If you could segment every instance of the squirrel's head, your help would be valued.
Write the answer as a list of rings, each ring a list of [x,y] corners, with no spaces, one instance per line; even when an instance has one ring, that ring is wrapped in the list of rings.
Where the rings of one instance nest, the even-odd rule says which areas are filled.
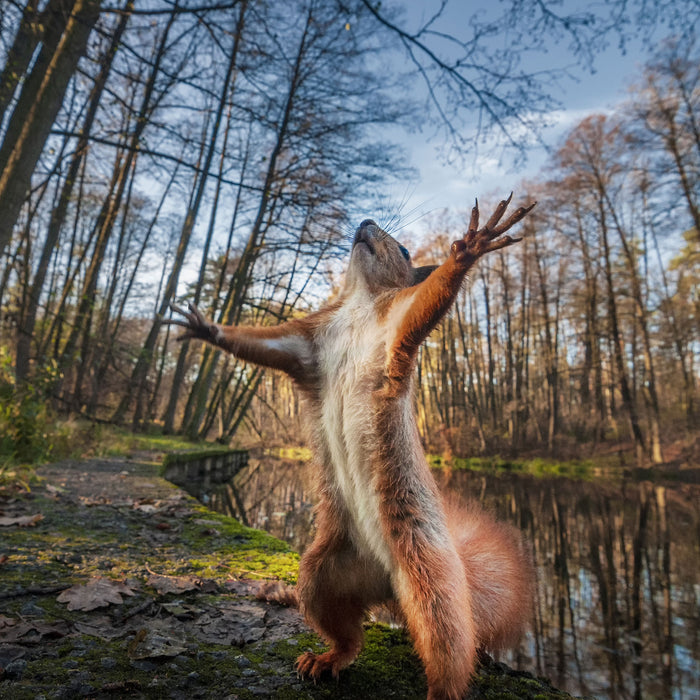
[[[362,222],[357,230],[354,238],[349,266],[346,279],[346,288],[351,288],[362,281],[373,294],[392,289],[410,287],[422,281],[434,270],[436,266],[413,267],[408,250],[394,239],[391,235],[384,231],[370,218]]]

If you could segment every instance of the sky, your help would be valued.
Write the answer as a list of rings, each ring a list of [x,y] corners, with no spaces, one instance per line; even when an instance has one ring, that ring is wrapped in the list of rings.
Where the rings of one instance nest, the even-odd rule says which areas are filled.
[[[438,153],[439,143],[425,132],[410,134],[403,132],[398,138],[409,154],[409,162],[418,172],[417,180],[385,196],[389,200],[394,200],[401,209],[401,220],[407,227],[420,230],[429,225],[431,214],[442,209],[459,210],[471,207],[475,197],[502,197],[515,190],[523,179],[536,176],[546,164],[547,152],[543,147],[532,148],[524,166],[515,169],[508,158],[499,159],[498,154],[486,154],[467,166],[446,163]],[[594,72],[578,67],[570,68],[576,79],[565,80],[558,86],[552,86],[552,94],[562,107],[550,116],[554,125],[543,132],[544,140],[549,148],[556,146],[567,132],[588,115],[612,110],[626,99],[629,86],[639,78],[643,64],[647,61],[649,43],[638,40],[629,40],[624,53],[615,43],[595,58]],[[493,6],[495,1],[471,0],[451,0],[448,6],[450,12],[446,26],[457,27],[468,19],[475,8]],[[547,47],[546,59],[554,67],[570,67],[574,62],[566,47],[553,44]],[[405,21],[409,24],[419,22],[429,7],[436,7],[437,3],[428,1],[414,4]],[[568,9],[584,8],[590,4],[567,0]],[[541,65],[543,56],[535,54],[531,60]]]

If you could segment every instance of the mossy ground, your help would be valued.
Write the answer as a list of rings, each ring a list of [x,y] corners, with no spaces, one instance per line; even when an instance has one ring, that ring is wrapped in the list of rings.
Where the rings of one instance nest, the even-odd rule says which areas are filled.
[[[369,698],[425,698],[426,686],[421,666],[405,631],[380,625],[368,625],[364,652],[337,682],[330,680],[316,684],[300,681],[294,673],[294,660],[303,650],[324,648],[320,640],[305,627],[297,611],[255,600],[255,579],[279,579],[293,584],[296,578],[299,557],[280,541],[209,510],[158,476],[158,466],[116,458],[54,464],[39,470],[40,483],[29,492],[1,499],[0,508],[6,515],[43,515],[34,527],[5,527],[0,530],[0,697],[15,700],[43,698]],[[567,698],[546,683],[494,663],[486,663],[473,683],[472,698]],[[125,582],[133,593],[121,602],[92,610],[70,610],[56,599],[60,591],[98,576]]]

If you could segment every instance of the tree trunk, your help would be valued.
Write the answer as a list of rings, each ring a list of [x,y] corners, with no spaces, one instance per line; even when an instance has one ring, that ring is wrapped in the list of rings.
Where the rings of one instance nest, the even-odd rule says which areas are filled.
[[[137,256],[129,275],[129,280],[123,292],[117,313],[111,316],[105,312],[101,329],[99,333],[99,338],[107,338],[106,343],[107,347],[102,355],[99,365],[94,373],[91,398],[87,409],[88,415],[95,416],[97,409],[97,403],[100,390],[107,372],[108,365],[111,355],[109,348],[113,348],[116,344],[122,319],[124,315],[124,310],[152,233],[171,188],[177,177],[179,167],[174,169],[164,190],[151,222],[143,236]],[[110,319],[113,323],[110,331],[109,329]]]
[[[609,197],[605,194],[614,224],[621,242],[631,281],[631,291],[635,309],[635,314],[642,338],[642,346],[646,379],[646,390],[645,394],[650,408],[650,455],[653,462],[658,463],[663,462],[660,441],[660,412],[656,384],[656,377],[648,325],[648,313],[646,309],[642,293],[642,289],[634,253],[628,241],[623,226]]]
[[[305,56],[308,31],[313,20],[310,12],[306,19],[306,25],[300,41],[291,75],[282,113],[277,128],[275,144],[270,155],[256,215],[245,247],[238,264],[233,281],[222,309],[222,323],[236,324],[240,319],[244,299],[250,284],[254,265],[258,258],[273,206],[275,202],[273,187],[277,174],[278,160],[288,139],[288,132],[301,77],[302,60]],[[208,391],[214,366],[220,354],[210,350],[207,354],[208,365],[200,370],[201,382],[195,387],[198,392]],[[196,410],[197,420],[189,422],[188,431],[192,436],[197,432],[202,413],[201,408],[202,396],[198,400],[200,408]],[[225,426],[226,434],[232,435],[230,426]],[[247,406],[252,397],[242,403]],[[233,406],[240,405],[234,401]],[[240,421],[235,422],[236,428]]]
[[[243,1],[240,6],[235,38],[229,59],[226,75],[222,84],[219,100],[206,155],[202,174],[197,185],[197,190],[193,200],[192,216],[188,215],[186,221],[190,221],[193,226],[199,210],[207,182],[207,176],[216,151],[216,146],[226,103],[233,88],[233,81],[244,24],[247,2]],[[169,434],[174,431],[175,414],[186,368],[186,360],[190,343],[183,343],[178,358],[168,403],[164,417],[164,431]],[[209,250],[213,235],[221,182],[219,178],[210,217],[210,223],[205,241],[195,293],[194,303],[198,305],[205,277]],[[227,127],[222,149],[220,165],[220,175],[226,146],[228,131]]]
[[[539,284],[539,292],[545,340],[544,349],[545,374],[547,382],[547,443],[549,452],[553,454],[555,437],[559,430],[559,404],[560,406],[557,337],[558,333],[556,319],[553,323],[550,311],[551,302],[548,291],[549,284],[546,278],[544,267],[537,241],[537,237],[533,237],[534,254]],[[557,288],[557,297],[559,286],[559,282]]]
[[[157,99],[153,99],[156,80],[160,72],[160,66],[167,48],[167,38],[175,17],[175,13],[171,13],[153,61],[153,66],[145,87],[138,114],[134,118],[134,128],[124,148],[123,159],[118,156],[115,166],[114,177],[115,184],[114,194],[109,196],[104,202],[96,222],[97,237],[91,261],[83,284],[75,320],[62,354],[61,364],[64,366],[72,361],[81,333],[83,338],[83,345],[86,346],[92,320],[97,284],[107,245],[113,231],[115,221],[120,208],[129,177],[133,172],[139,151],[138,147],[144,130],[149,122],[148,116],[164,93],[161,92]],[[76,384],[72,403],[79,409],[81,390],[80,385]]]
[[[590,249],[586,239],[580,209],[576,206],[576,230],[581,248],[585,287],[585,312],[586,322],[584,343],[585,347],[585,358],[583,375],[581,380],[584,408],[588,408],[588,413],[593,416],[594,424],[593,432],[595,442],[603,438],[605,430],[605,404],[603,391],[602,364],[600,345],[600,332],[598,316],[598,292],[597,273],[594,269]],[[591,403],[591,393],[593,399]]]
[[[36,10],[40,0],[29,0],[25,6],[17,33],[7,55],[7,59],[0,75],[0,125],[3,120],[5,112],[21,79],[25,75],[42,34],[41,27],[46,21],[46,16],[40,16]]]
[[[497,423],[497,404],[495,392],[495,365],[492,332],[492,320],[490,298],[490,281],[487,269],[483,260],[479,268],[479,276],[482,282],[484,299],[485,321],[485,327],[487,346],[487,368],[488,374],[487,389],[488,405],[491,424],[491,432],[495,430]]]
[[[615,287],[614,289],[611,257],[609,243],[608,230],[603,198],[601,197],[599,204],[600,223],[604,257],[604,269],[607,291],[608,321],[611,335],[612,347],[621,396],[628,416],[633,437],[638,454],[645,451],[645,441],[640,424],[637,408],[633,399],[628,380],[622,340],[619,325]]]
[[[24,85],[11,119],[0,153],[0,255],[4,252],[30,185],[31,177],[57,114],[62,104],[66,89],[79,61],[86,49],[88,38],[99,15],[101,0],[55,0],[52,6],[63,12],[67,3],[72,11],[54,51],[48,50],[54,37],[49,35],[44,37],[44,47]]]

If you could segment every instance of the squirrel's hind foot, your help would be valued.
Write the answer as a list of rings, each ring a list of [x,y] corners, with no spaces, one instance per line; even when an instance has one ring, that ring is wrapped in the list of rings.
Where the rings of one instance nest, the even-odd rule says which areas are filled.
[[[296,664],[296,668],[298,676],[303,679],[311,679],[315,681],[319,680],[323,675],[329,672],[337,681],[340,671],[350,665],[355,658],[357,654],[349,651],[345,652],[338,651],[336,648],[320,654],[316,654],[312,652],[307,652],[298,657]]]

